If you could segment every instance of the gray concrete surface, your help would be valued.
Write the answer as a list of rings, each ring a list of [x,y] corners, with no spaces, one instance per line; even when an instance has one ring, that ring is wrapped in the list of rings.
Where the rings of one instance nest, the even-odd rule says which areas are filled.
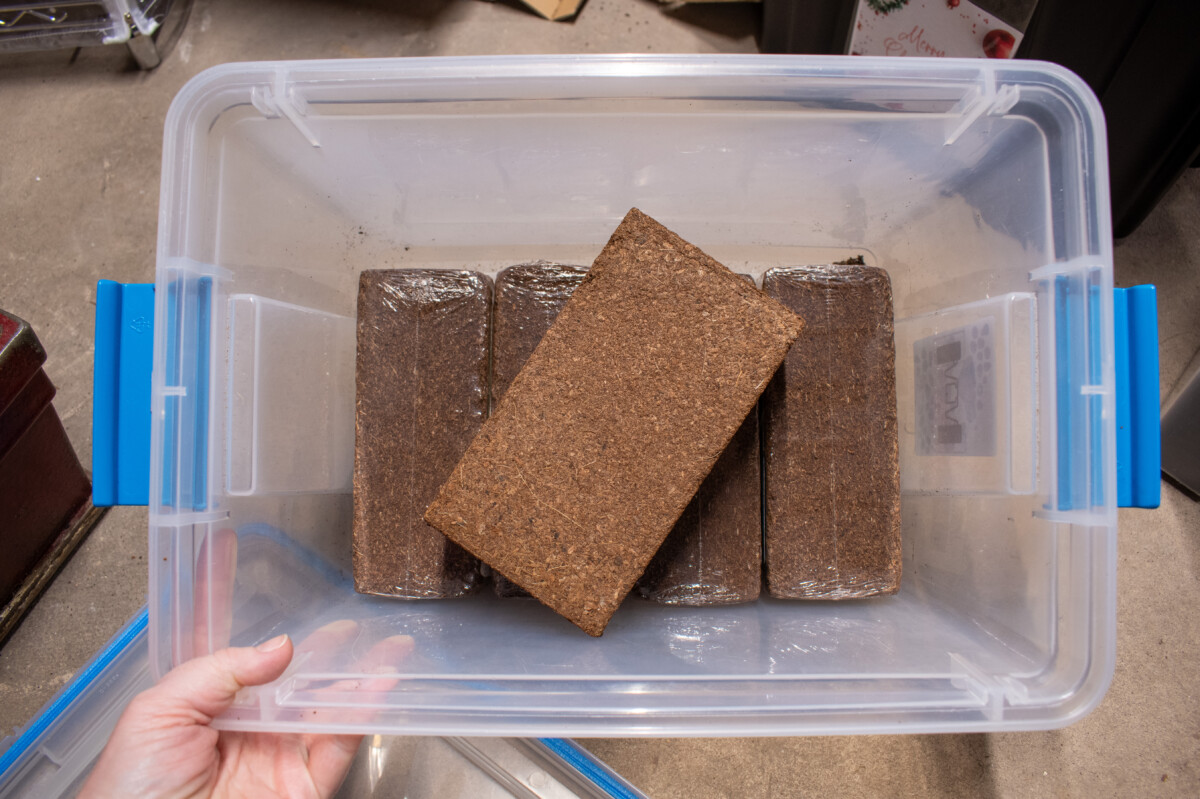
[[[575,23],[548,23],[512,4],[462,0],[357,2],[201,0],[164,66],[152,73],[137,72],[121,49],[0,56],[0,221],[0,305],[31,321],[51,356],[46,368],[59,389],[56,405],[81,459],[90,460],[91,361],[95,279],[142,281],[152,279],[163,118],[171,98],[192,75],[219,62],[254,59],[545,52],[754,51],[754,8],[734,4],[665,10],[652,0],[590,0]],[[1166,486],[1161,510],[1120,512],[1117,672],[1109,695],[1094,715],[1063,731],[1029,734],[792,739],[596,740],[587,745],[654,797],[913,796],[1200,796],[1200,718],[1195,697],[1200,671],[1200,506]],[[146,511],[119,508],[106,517],[0,654],[0,737],[27,721],[146,600]],[[1154,282],[1160,286],[1160,330],[1164,397],[1200,345],[1200,173],[1191,172],[1138,232],[1116,248],[1118,284]]]

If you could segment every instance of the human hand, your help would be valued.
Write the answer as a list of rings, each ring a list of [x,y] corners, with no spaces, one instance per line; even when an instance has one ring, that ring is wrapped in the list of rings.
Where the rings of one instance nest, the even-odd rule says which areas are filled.
[[[90,799],[106,797],[329,797],[338,789],[357,750],[361,736],[297,733],[263,733],[214,730],[209,723],[231,705],[240,687],[265,684],[279,677],[292,659],[293,645],[285,634],[252,648],[230,648],[187,662],[172,670],[155,686],[136,697],[125,710],[79,797]],[[387,640],[389,652],[376,651],[379,660],[401,657],[412,648],[412,638],[397,636]],[[352,622],[334,622],[313,635],[331,638],[358,631]]]
[[[158,684],[139,695],[126,708],[80,795],[81,799],[116,797],[287,797],[291,799],[331,796],[341,783],[361,741],[360,735],[218,731],[209,724],[231,705],[240,688],[265,684],[281,676],[292,658],[293,644],[285,634],[254,647],[230,648],[186,662],[169,672]],[[370,672],[385,674],[395,670],[383,664],[401,659],[412,649],[412,638],[395,635],[376,646],[367,658],[376,665],[364,664]],[[342,643],[359,632],[355,623],[343,621],[327,625],[305,641],[304,648],[319,651]],[[366,689],[382,690],[394,680],[384,677]]]
[[[140,797],[287,797],[291,799],[331,796],[341,784],[360,743],[361,735],[217,731],[210,723],[233,704],[240,688],[267,684],[283,675],[296,652],[304,670],[321,672],[330,659],[346,653],[361,637],[360,627],[350,619],[331,622],[311,633],[296,648],[285,634],[253,647],[217,649],[228,643],[230,624],[229,602],[238,540],[231,530],[223,530],[201,546],[194,651],[213,653],[186,661],[167,673],[158,684],[134,698],[125,710],[79,796],[85,799]],[[340,680],[326,687],[331,691],[355,690],[367,697],[394,686],[396,665],[413,650],[413,638],[399,634],[377,642],[356,664],[357,679]],[[364,709],[356,722],[369,725],[371,712]]]

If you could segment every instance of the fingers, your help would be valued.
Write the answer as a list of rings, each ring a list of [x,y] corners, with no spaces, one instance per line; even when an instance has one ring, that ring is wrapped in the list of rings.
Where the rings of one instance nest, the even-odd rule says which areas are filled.
[[[399,679],[393,675],[398,671],[398,664],[410,655],[415,647],[414,639],[407,635],[395,635],[377,642],[353,668],[360,673],[379,676],[338,681],[323,690],[330,693],[352,691],[359,706],[338,711],[335,718],[338,723],[356,725],[370,723],[377,712],[369,706],[383,699],[382,694],[391,689]],[[323,795],[332,795],[341,783],[361,743],[362,735],[313,735],[308,738],[310,775]],[[314,720],[324,715],[324,711],[317,711],[313,716]]]
[[[293,648],[288,636],[282,635],[254,647],[223,649],[213,654],[188,661],[169,672],[155,687],[146,692],[142,705],[170,714],[181,713],[199,717],[196,721],[206,724],[229,707],[242,687],[260,685],[271,681],[282,675],[292,658]]]
[[[362,741],[363,735],[323,735],[316,736],[309,742],[308,763],[310,777],[317,790],[319,796],[332,796],[341,785]]]
[[[229,645],[232,622],[232,597],[236,573],[238,538],[234,529],[218,528],[205,537],[201,543],[197,559],[194,598],[194,614],[193,653],[198,656],[212,653]]]
[[[319,726],[324,723],[361,726],[370,724],[377,715],[377,709],[383,702],[385,693],[394,687],[399,680],[396,674],[398,665],[414,650],[414,641],[410,635],[395,635],[378,642],[351,668],[357,675],[314,687],[314,693],[319,694],[327,701],[342,697],[346,699],[345,706],[334,709],[322,708],[304,711],[303,719]],[[315,734],[314,738],[323,737]]]
[[[357,623],[348,619],[342,619],[324,625],[305,637],[296,647],[295,661],[298,668],[307,672],[325,671],[331,664],[344,658],[360,634],[360,629]]]
[[[356,668],[367,673],[381,674],[392,673],[396,671],[396,666],[410,655],[415,647],[414,639],[408,635],[395,635],[384,639],[375,644],[366,654]]]
[[[328,693],[351,692],[355,695],[355,707],[339,713],[339,720],[348,723],[357,723],[370,721],[375,711],[370,707],[398,682],[398,678],[394,676],[398,670],[397,665],[411,654],[415,646],[413,638],[407,635],[395,635],[377,642],[360,661],[355,664],[354,671],[368,676],[339,680],[323,690]]]

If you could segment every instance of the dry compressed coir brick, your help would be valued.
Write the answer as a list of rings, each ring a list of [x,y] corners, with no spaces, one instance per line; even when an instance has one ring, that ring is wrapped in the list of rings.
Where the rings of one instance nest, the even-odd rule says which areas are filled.
[[[773,268],[764,277],[764,291],[806,319],[804,343],[792,349],[763,397],[766,449],[766,578],[769,595],[782,598],[839,599],[886,595],[898,590],[901,574],[901,533],[892,294],[889,277],[883,269],[858,265]]]
[[[743,423],[649,564],[637,587],[641,596],[663,604],[714,605],[753,601],[759,596],[761,577],[761,498],[758,417],[755,409]],[[496,278],[493,337],[492,402],[494,408],[586,273],[588,268],[545,262],[517,265],[502,271]],[[494,578],[495,593],[504,598],[531,597],[525,590],[498,573]]]
[[[759,594],[761,578],[761,498],[758,420],[756,408],[741,426],[649,564],[637,587],[641,596],[663,604],[714,605],[753,601]],[[588,268],[548,262],[539,262],[508,267],[496,277],[493,337],[492,400],[494,408],[586,273]],[[502,575],[494,575],[495,594],[505,598],[530,597],[529,593]]]
[[[799,318],[700,251],[634,208],[629,212],[429,507],[425,519],[588,633],[599,636],[748,413],[804,324]]]
[[[491,391],[492,407],[495,407],[572,294],[587,274],[587,267],[540,261],[508,267],[496,277],[495,290]],[[493,580],[495,594],[504,598],[529,597],[529,593],[500,574],[495,574]]]
[[[664,604],[697,606],[722,605],[754,601],[760,594],[762,552],[761,495],[758,414],[753,410],[728,445],[651,561],[636,587],[643,597]]]
[[[422,519],[424,511],[487,417],[491,286],[488,278],[475,272],[426,269],[368,270],[360,274],[357,328],[353,551],[354,585],[359,592],[411,599],[453,597],[473,592],[480,582],[479,561]]]
[[[756,407],[746,418],[651,561],[636,587],[640,595],[658,603],[695,606],[720,605],[754,601],[760,594],[762,548],[761,481],[758,412]]]

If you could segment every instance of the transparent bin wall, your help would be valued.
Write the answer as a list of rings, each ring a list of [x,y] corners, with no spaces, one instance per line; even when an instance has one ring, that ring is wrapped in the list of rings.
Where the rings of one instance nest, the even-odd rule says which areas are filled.
[[[570,740],[551,739],[392,737],[371,734],[363,740],[335,797],[343,799],[402,796],[411,799],[643,799],[643,794],[589,753]],[[78,795],[127,705],[138,693],[154,685],[148,662],[147,613],[144,608],[15,737],[0,739],[0,799],[64,799]]]
[[[1066,724],[1090,710],[1106,690],[1113,663],[1115,535],[1109,224],[1102,122],[1094,99],[1077,79],[1053,65],[784,58],[538,57],[232,65],[205,72],[180,92],[167,121],[159,242],[152,482],[152,663],[159,672],[195,654],[288,632],[299,640],[334,620],[354,621],[343,647],[301,646],[295,665],[276,685],[250,692],[221,724],[242,728],[325,728],[444,734],[702,735],[1038,728]],[[896,305],[905,574],[897,597],[837,604],[772,601],[715,609],[665,607],[630,600],[596,641],[537,604],[486,597],[402,603],[353,592],[350,536],[355,292],[362,269],[413,266],[496,270],[534,258],[590,263],[629,206],[639,206],[737,271],[760,277],[770,266],[824,262],[859,253],[891,274]],[[390,661],[400,678],[386,688],[363,689],[381,641],[398,633],[415,638],[413,654]]]

